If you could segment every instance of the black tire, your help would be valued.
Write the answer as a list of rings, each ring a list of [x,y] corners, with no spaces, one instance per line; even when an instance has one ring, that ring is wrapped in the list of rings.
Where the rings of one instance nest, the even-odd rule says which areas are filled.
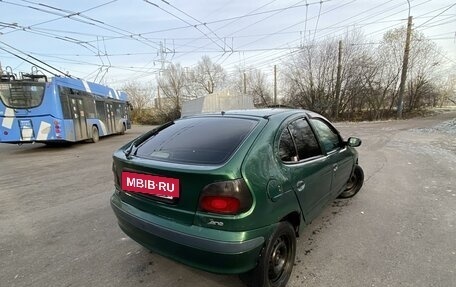
[[[52,142],[47,142],[45,143],[46,147],[52,148],[54,147],[58,147],[63,145],[62,143]]]
[[[126,127],[125,124],[122,124],[122,128],[120,133],[118,134],[123,135],[124,135],[126,131]]]
[[[358,165],[356,165],[354,169],[353,173],[347,183],[346,189],[339,195],[339,198],[350,198],[357,194],[363,185],[364,179],[364,173],[362,168]]]
[[[45,144],[47,148],[53,148],[68,147],[74,144],[71,142],[46,142]]]
[[[92,126],[92,137],[90,141],[93,143],[97,143],[99,140],[99,132],[97,127],[96,126]]]
[[[286,286],[291,274],[294,264],[296,249],[296,235],[293,226],[288,222],[281,222],[272,236],[268,240],[259,257],[258,265],[251,271],[240,276],[241,280],[249,287],[282,287]]]

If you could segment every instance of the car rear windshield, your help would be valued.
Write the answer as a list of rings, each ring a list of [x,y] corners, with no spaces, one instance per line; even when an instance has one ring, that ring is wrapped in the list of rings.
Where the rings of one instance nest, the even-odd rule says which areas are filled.
[[[22,108],[24,109],[36,107],[40,105],[42,101],[44,95],[45,83],[37,83],[17,82],[14,83],[0,83],[0,98],[4,105],[11,108]]]
[[[179,120],[160,131],[144,142],[139,146],[136,152],[136,156],[158,160],[179,163],[202,164],[221,164],[228,160],[233,153],[253,129],[256,125],[258,121],[247,119],[224,117],[203,117],[201,118],[192,118]]]

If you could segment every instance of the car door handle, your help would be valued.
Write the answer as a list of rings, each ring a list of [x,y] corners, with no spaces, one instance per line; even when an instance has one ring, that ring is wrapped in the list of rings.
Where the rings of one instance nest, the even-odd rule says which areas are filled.
[[[338,169],[338,166],[339,165],[335,164],[333,166],[333,170],[335,173]]]
[[[296,187],[299,193],[300,192],[304,190],[306,185],[304,181],[298,181],[296,185]]]

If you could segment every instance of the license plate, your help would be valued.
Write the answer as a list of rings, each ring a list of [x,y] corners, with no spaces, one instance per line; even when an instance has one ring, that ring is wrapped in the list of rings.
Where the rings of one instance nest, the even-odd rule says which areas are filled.
[[[128,172],[122,171],[122,189],[126,191],[133,192],[142,193],[167,198],[179,198],[180,193],[179,186],[179,179],[138,173]]]

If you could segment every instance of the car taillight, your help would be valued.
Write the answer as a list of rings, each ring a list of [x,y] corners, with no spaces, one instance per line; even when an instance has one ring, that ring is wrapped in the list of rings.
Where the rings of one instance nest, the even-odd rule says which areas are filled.
[[[220,214],[231,215],[239,214],[247,211],[251,208],[253,200],[250,192],[244,180],[242,179],[233,180],[213,183],[206,186],[202,191],[199,202],[199,210],[205,212]]]
[[[240,205],[240,201],[236,198],[231,197],[213,196],[205,196],[201,202],[201,209],[208,212],[218,213],[225,214],[236,214],[239,210]]]

